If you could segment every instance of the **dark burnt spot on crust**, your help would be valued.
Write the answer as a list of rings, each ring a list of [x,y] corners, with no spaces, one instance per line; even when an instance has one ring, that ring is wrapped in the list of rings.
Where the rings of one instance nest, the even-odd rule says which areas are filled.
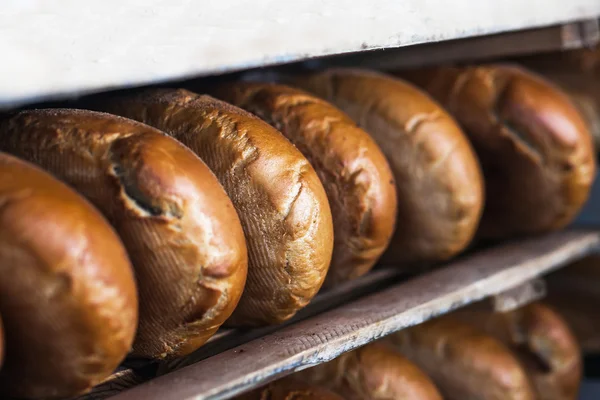
[[[151,200],[146,196],[130,178],[121,165],[117,164],[113,164],[113,171],[114,175],[118,180],[122,189],[124,194],[142,211],[152,216],[159,216],[167,214],[163,209],[156,205],[153,205]]]

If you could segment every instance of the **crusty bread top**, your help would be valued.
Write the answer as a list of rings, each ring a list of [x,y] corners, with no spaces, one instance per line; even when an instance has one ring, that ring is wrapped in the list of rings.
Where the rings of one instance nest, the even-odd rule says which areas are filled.
[[[182,144],[154,128],[129,119],[94,111],[62,109],[23,111],[0,124],[0,148],[37,163],[67,182],[83,194],[106,215],[123,240],[135,269],[141,303],[140,324],[132,353],[139,357],[161,358],[187,354],[206,341],[233,311],[243,290],[247,269],[247,254],[242,228],[232,204],[215,176],[201,160]]]
[[[321,287],[330,263],[333,245],[333,229],[330,208],[322,185],[315,171],[302,154],[277,130],[248,112],[208,96],[195,94],[185,90],[160,89],[146,91],[134,96],[108,102],[105,109],[155,126],[169,134],[190,148],[206,162],[221,182],[238,211],[244,229],[249,250],[249,267],[248,280],[242,298],[229,323],[237,325],[260,325],[287,320],[308,303]]]
[[[357,126],[348,116],[331,104],[302,90],[285,85],[253,82],[236,82],[219,86],[213,91],[218,97],[251,112],[278,129],[301,151],[315,169],[325,187],[333,216],[335,245],[331,264],[325,285],[331,285],[363,275],[369,271],[387,247],[394,229],[396,217],[396,192],[393,176],[384,155],[369,135]]]
[[[591,136],[586,124],[566,95],[549,82],[534,74],[517,67],[508,65],[485,65],[469,67],[443,67],[404,72],[400,75],[423,87],[446,107],[460,122],[479,155],[486,178],[487,200],[479,235],[486,238],[497,238],[544,232],[560,228],[572,221],[587,199],[596,169]]]
[[[332,69],[323,72],[297,78],[294,83],[334,104],[348,114],[356,123],[373,137],[386,156],[394,174],[398,196],[398,218],[396,234],[385,258],[385,262],[434,262],[448,259],[464,249],[470,242],[476,230],[483,206],[483,184],[479,164],[471,146],[458,125],[448,113],[426,94],[412,85],[381,73],[354,69]]]

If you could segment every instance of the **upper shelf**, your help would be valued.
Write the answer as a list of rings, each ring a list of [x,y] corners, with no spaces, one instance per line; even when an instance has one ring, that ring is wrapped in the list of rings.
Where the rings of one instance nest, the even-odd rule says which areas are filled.
[[[476,0],[367,0],[339,0],[324,2],[320,0],[288,1],[264,0],[205,0],[200,2],[185,0],[106,0],[102,2],[85,2],[73,0],[4,0],[0,17],[0,53],[3,59],[0,65],[0,109],[59,96],[69,96],[91,91],[207,75],[316,57],[372,49],[397,47],[513,31],[600,17],[600,2],[596,0]]]

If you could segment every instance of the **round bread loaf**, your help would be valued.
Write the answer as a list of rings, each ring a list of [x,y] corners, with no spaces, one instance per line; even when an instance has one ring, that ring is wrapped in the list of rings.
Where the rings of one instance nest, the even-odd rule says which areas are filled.
[[[453,317],[458,318],[499,339],[511,349],[518,356],[530,377],[537,391],[539,399],[546,400],[576,400],[582,377],[582,363],[579,346],[568,326],[558,314],[547,306],[541,303],[534,303],[513,311],[504,313],[495,313],[477,305],[456,312]]]
[[[62,109],[52,110],[24,111],[0,124],[0,149],[37,163],[68,183],[85,196],[104,213],[121,237],[135,269],[140,299],[140,322],[132,354],[137,357],[162,358],[185,355],[202,345],[232,313],[242,293],[247,271],[247,254],[242,228],[233,206],[216,178],[201,160],[181,144],[153,128],[125,118],[90,111]]]
[[[208,96],[199,95],[185,90],[149,90],[127,98],[106,101],[107,110],[154,126],[166,132],[187,146],[203,159],[218,177],[237,209],[245,232],[249,254],[248,280],[241,301],[227,324],[233,326],[256,326],[284,322],[306,305],[322,286],[331,260],[333,244],[333,229],[331,212],[324,189],[316,173],[304,156],[280,133],[268,124],[243,110]]]
[[[298,78],[294,83],[332,103],[346,113],[377,142],[390,163],[395,179],[398,197],[398,213],[396,233],[384,258],[386,262],[424,263],[446,260],[457,254],[469,244],[477,228],[483,205],[483,182],[478,162],[469,143],[454,120],[439,106],[425,94],[407,83],[379,73],[348,69],[335,69]]]
[[[290,377],[286,377],[261,388],[239,396],[235,399],[240,400],[344,400],[340,396],[324,388],[306,383]]]
[[[253,113],[279,130],[297,147],[313,166],[325,188],[333,216],[334,232],[334,244],[332,260],[324,286],[329,286],[362,276],[371,269],[387,247],[394,230],[396,215],[396,192],[392,174],[387,161],[375,142],[347,116],[332,105],[301,90],[282,85],[261,83],[239,82],[218,87],[214,92],[217,97]]]
[[[526,372],[514,354],[497,339],[470,325],[448,317],[441,317],[401,331],[388,337],[400,352],[429,375],[442,394],[444,399],[451,400],[477,399],[496,400],[536,400],[535,392]]]
[[[342,355],[330,362],[313,367],[296,374],[295,376],[308,382],[328,388],[343,396],[346,400],[380,400],[395,399],[418,400],[441,400],[442,398],[435,386],[428,376],[415,365],[390,346],[380,342],[376,342]]]
[[[0,281],[0,312],[3,322],[6,355],[0,374],[0,398],[54,399],[69,397],[85,391],[109,376],[130,350],[138,320],[138,303],[133,272],[125,250],[117,235],[100,213],[74,191],[37,167],[0,152]]]
[[[444,105],[459,121],[473,144],[481,161],[486,181],[486,204],[479,233],[481,238],[496,239],[542,233],[562,228],[571,222],[587,200],[596,169],[591,136],[585,122],[565,94],[541,78],[520,68],[502,65],[463,68],[445,67],[403,73],[400,75],[421,86]]]

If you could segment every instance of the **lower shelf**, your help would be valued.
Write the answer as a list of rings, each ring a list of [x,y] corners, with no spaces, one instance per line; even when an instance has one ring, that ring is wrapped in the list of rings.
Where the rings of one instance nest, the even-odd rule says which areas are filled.
[[[393,269],[377,271],[362,279],[328,293],[321,294],[306,310],[285,326],[255,331],[224,331],[196,353],[175,362],[158,368],[160,376],[139,384],[144,379],[136,374],[135,370],[123,370],[85,397],[89,399],[110,397],[116,400],[225,399],[282,376],[330,360],[343,353],[394,332],[487,297],[510,293],[516,288],[568,263],[600,249],[600,231],[572,229],[537,238],[502,245],[478,251],[454,261],[439,269],[398,282],[402,275]],[[138,385],[127,390],[122,389],[133,385]],[[327,309],[341,303],[338,307]]]

